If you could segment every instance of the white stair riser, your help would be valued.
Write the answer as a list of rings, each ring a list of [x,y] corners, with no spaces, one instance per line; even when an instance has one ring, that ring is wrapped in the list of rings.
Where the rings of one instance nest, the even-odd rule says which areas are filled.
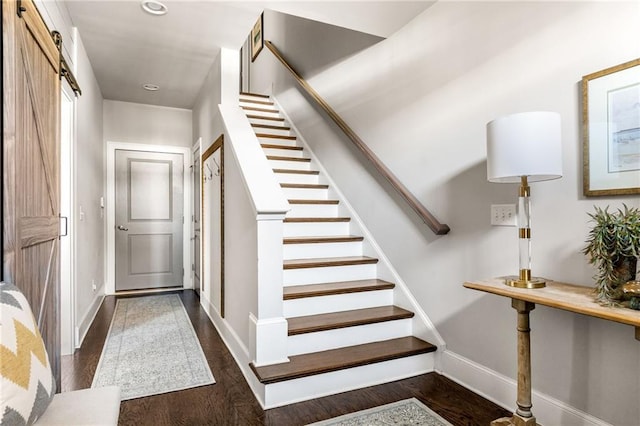
[[[310,162],[306,161],[299,161],[277,160],[268,160],[270,166],[275,169],[279,169],[302,170],[311,170],[311,166]]]
[[[269,111],[262,111],[253,109],[249,109],[243,108],[243,110],[247,116],[248,115],[263,117],[277,118],[281,118],[278,112],[274,110],[273,112]],[[258,108],[266,110],[270,109],[269,108],[265,108],[254,106],[249,106],[249,108]]]
[[[266,128],[253,126],[252,127],[256,133],[283,136],[291,136],[291,131],[285,127],[281,129]],[[273,124],[269,124],[270,126]]]
[[[297,144],[297,140],[293,139],[276,138],[262,137],[258,137],[259,142],[262,144],[274,144],[290,146],[298,146]]]
[[[266,385],[265,390],[265,409],[272,408],[293,403],[374,385],[398,380],[434,371],[434,353],[427,353],[364,366],[306,377],[298,379]]]
[[[266,156],[281,156],[301,158],[304,156],[304,151],[302,150],[278,149],[280,148],[264,148],[263,146],[263,150]],[[281,143],[276,145],[282,145]]]
[[[287,126],[286,122],[285,121],[275,120],[271,120],[256,118],[249,118],[249,122],[252,124],[260,124],[276,126]],[[255,115],[257,114],[252,114],[251,111],[244,110],[244,112],[248,115]]]
[[[239,97],[240,102],[247,100],[252,101],[250,100],[257,101],[270,101],[270,98],[260,97],[262,96],[256,96],[248,94],[240,94]]]
[[[312,199],[321,200],[328,199],[328,189],[304,188],[282,188],[284,194],[287,199]]]
[[[283,306],[283,315],[286,317],[293,317],[351,310],[368,308],[389,305],[393,304],[393,289],[343,294],[304,298],[285,300]]]
[[[338,217],[338,205],[333,204],[329,205],[319,204],[290,204],[291,210],[287,213],[287,217]]]
[[[275,173],[276,180],[280,183],[285,183],[308,184],[315,184],[319,183],[319,175],[313,174],[306,174],[284,173]]]
[[[404,319],[343,328],[325,331],[289,336],[287,340],[287,355],[290,356],[322,351],[356,345],[397,338],[410,336],[412,332],[411,319]]]
[[[349,228],[350,230],[349,222],[323,222],[301,223],[297,223],[285,222],[284,224],[283,237],[306,236],[321,236],[344,235],[349,235]]]
[[[302,259],[315,258],[332,257],[355,256],[362,256],[362,242],[357,241],[355,242],[323,243],[297,244],[284,244],[283,249],[283,259]]]
[[[370,279],[376,278],[376,273],[377,269],[374,263],[369,265],[359,265],[337,266],[314,268],[289,269],[283,271],[283,285],[313,284],[329,282],[351,281],[355,280]]]
[[[242,107],[249,107],[254,108],[267,109],[275,111],[277,111],[277,109],[274,104],[270,105],[264,104],[258,102],[270,102],[268,99],[252,101],[248,101],[241,99],[240,100],[239,105]]]

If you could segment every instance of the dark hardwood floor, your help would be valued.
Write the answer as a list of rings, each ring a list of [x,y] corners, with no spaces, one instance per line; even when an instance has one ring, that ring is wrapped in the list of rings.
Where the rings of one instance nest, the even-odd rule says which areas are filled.
[[[239,425],[243,426],[262,425],[285,426],[302,425],[404,399],[414,397],[420,400],[454,425],[488,425],[491,420],[510,415],[507,411],[435,372],[395,382],[308,401],[268,410],[263,410],[252,393],[240,370],[204,311],[200,307],[197,295],[192,291],[183,291],[181,296],[215,378],[217,384],[122,402],[119,423],[123,425]],[[62,390],[67,391],[90,387],[108,330],[117,297],[109,296],[105,300],[80,349],[74,355],[62,357]]]

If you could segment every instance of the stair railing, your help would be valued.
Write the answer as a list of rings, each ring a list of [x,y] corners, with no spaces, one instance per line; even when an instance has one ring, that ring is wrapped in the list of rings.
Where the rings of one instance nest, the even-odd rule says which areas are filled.
[[[277,48],[269,41],[265,39],[265,45],[293,76],[298,83],[317,103],[342,130],[345,134],[352,142],[364,155],[378,171],[382,175],[435,234],[440,235],[447,234],[450,230],[449,226],[438,221],[429,211],[398,179],[381,161],[375,154],[350,127],[324,99],[313,89],[305,79],[300,76],[284,58]]]

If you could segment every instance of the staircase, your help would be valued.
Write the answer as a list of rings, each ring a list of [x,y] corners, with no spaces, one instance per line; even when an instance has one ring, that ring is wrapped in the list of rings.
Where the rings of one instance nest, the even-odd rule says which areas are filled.
[[[378,259],[363,254],[373,252],[362,236],[350,234],[354,227],[348,212],[333,194],[332,190],[300,144],[268,95],[240,94],[240,104],[254,129],[269,162],[291,206],[284,223],[283,258],[283,311],[288,323],[288,350],[289,362],[264,366],[250,365],[257,378],[265,387],[267,409],[274,406],[412,376],[433,370],[435,346],[413,335],[414,313],[394,304],[394,283],[379,279]]]

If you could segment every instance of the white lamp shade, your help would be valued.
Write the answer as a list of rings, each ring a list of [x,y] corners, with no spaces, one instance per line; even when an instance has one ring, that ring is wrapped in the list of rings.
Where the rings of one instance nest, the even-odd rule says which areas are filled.
[[[496,119],[487,124],[487,177],[490,182],[507,183],[519,183],[522,176],[527,176],[530,182],[540,181],[560,178],[562,173],[561,119],[559,114],[554,112],[537,111],[513,114]]]

